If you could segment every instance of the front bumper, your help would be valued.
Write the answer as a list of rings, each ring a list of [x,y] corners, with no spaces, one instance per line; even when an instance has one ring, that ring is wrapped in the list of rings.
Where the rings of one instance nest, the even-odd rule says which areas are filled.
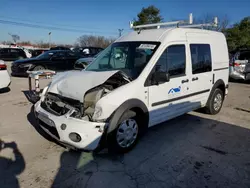
[[[28,76],[27,71],[29,68],[30,67],[21,68],[17,65],[12,65],[11,68],[11,75],[14,76]]]
[[[44,110],[40,105],[41,101],[38,101],[35,105],[35,110],[34,110],[40,126],[45,131],[52,137],[61,143],[67,146],[70,146],[74,148],[88,150],[95,150],[99,145],[99,143],[104,132],[104,129],[106,124],[104,123],[95,122],[91,122],[83,120],[70,117],[67,116],[67,114],[62,116],[57,116],[50,113]],[[79,142],[75,142],[70,139],[69,136],[70,133],[76,133],[80,135],[81,137],[81,141]],[[66,124],[66,129],[64,130],[61,128],[62,124]]]

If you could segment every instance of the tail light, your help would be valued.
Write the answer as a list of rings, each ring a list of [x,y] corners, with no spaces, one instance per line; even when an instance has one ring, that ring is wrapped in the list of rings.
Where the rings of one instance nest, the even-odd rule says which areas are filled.
[[[233,66],[237,66],[235,67],[240,66],[240,64],[235,62],[234,61]]]
[[[0,64],[0,70],[6,70],[7,68],[8,67],[4,64]]]

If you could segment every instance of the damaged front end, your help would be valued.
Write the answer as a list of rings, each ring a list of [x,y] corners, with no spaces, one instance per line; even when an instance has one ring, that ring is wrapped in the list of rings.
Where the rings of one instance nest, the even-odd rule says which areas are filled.
[[[61,116],[66,114],[70,114],[70,117],[81,119],[88,121],[94,121],[93,116],[95,112],[95,106],[98,101],[103,97],[110,93],[111,92],[115,89],[130,82],[130,81],[129,77],[122,72],[119,71],[113,75],[109,78],[103,83],[102,84],[90,89],[84,94],[83,98],[83,102],[82,102],[78,100],[62,96],[62,95],[49,92],[45,95],[44,99],[41,103],[41,107],[52,114],[57,116]]]
[[[52,81],[49,87],[47,87],[39,101],[35,105],[35,113],[41,127],[51,136],[66,146],[71,146],[74,148],[89,150],[93,150],[98,147],[106,126],[108,123],[104,121],[95,121],[94,117],[96,113],[96,105],[99,100],[104,97],[117,88],[130,82],[130,80],[123,72],[116,71],[104,81],[100,82],[96,81],[97,79],[101,80],[101,78],[97,78],[92,76],[93,80],[87,79],[85,76],[85,89],[80,88],[81,84],[77,85],[77,89],[73,90],[70,84],[71,92],[67,89],[65,89],[72,81],[72,77],[58,78],[56,83]],[[80,101],[80,93],[73,93],[76,91],[84,91]],[[90,88],[90,85],[91,80],[94,87]],[[63,88],[67,92],[64,96]],[[71,93],[74,97],[70,98]],[[89,87],[86,87],[88,83]],[[57,91],[59,92],[52,92]]]

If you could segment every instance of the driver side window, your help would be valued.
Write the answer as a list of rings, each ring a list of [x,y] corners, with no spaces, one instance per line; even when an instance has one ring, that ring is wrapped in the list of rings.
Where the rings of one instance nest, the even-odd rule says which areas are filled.
[[[164,72],[169,73],[169,76],[172,77],[185,75],[186,66],[186,62],[185,45],[172,45],[168,47],[167,47],[158,60],[155,66],[155,71],[158,72]]]

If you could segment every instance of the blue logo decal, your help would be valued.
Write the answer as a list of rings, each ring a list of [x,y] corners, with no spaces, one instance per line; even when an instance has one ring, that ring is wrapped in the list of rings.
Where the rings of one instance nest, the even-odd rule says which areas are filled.
[[[168,94],[172,94],[177,93],[181,91],[181,86],[180,86],[176,88],[171,88],[168,93]]]

